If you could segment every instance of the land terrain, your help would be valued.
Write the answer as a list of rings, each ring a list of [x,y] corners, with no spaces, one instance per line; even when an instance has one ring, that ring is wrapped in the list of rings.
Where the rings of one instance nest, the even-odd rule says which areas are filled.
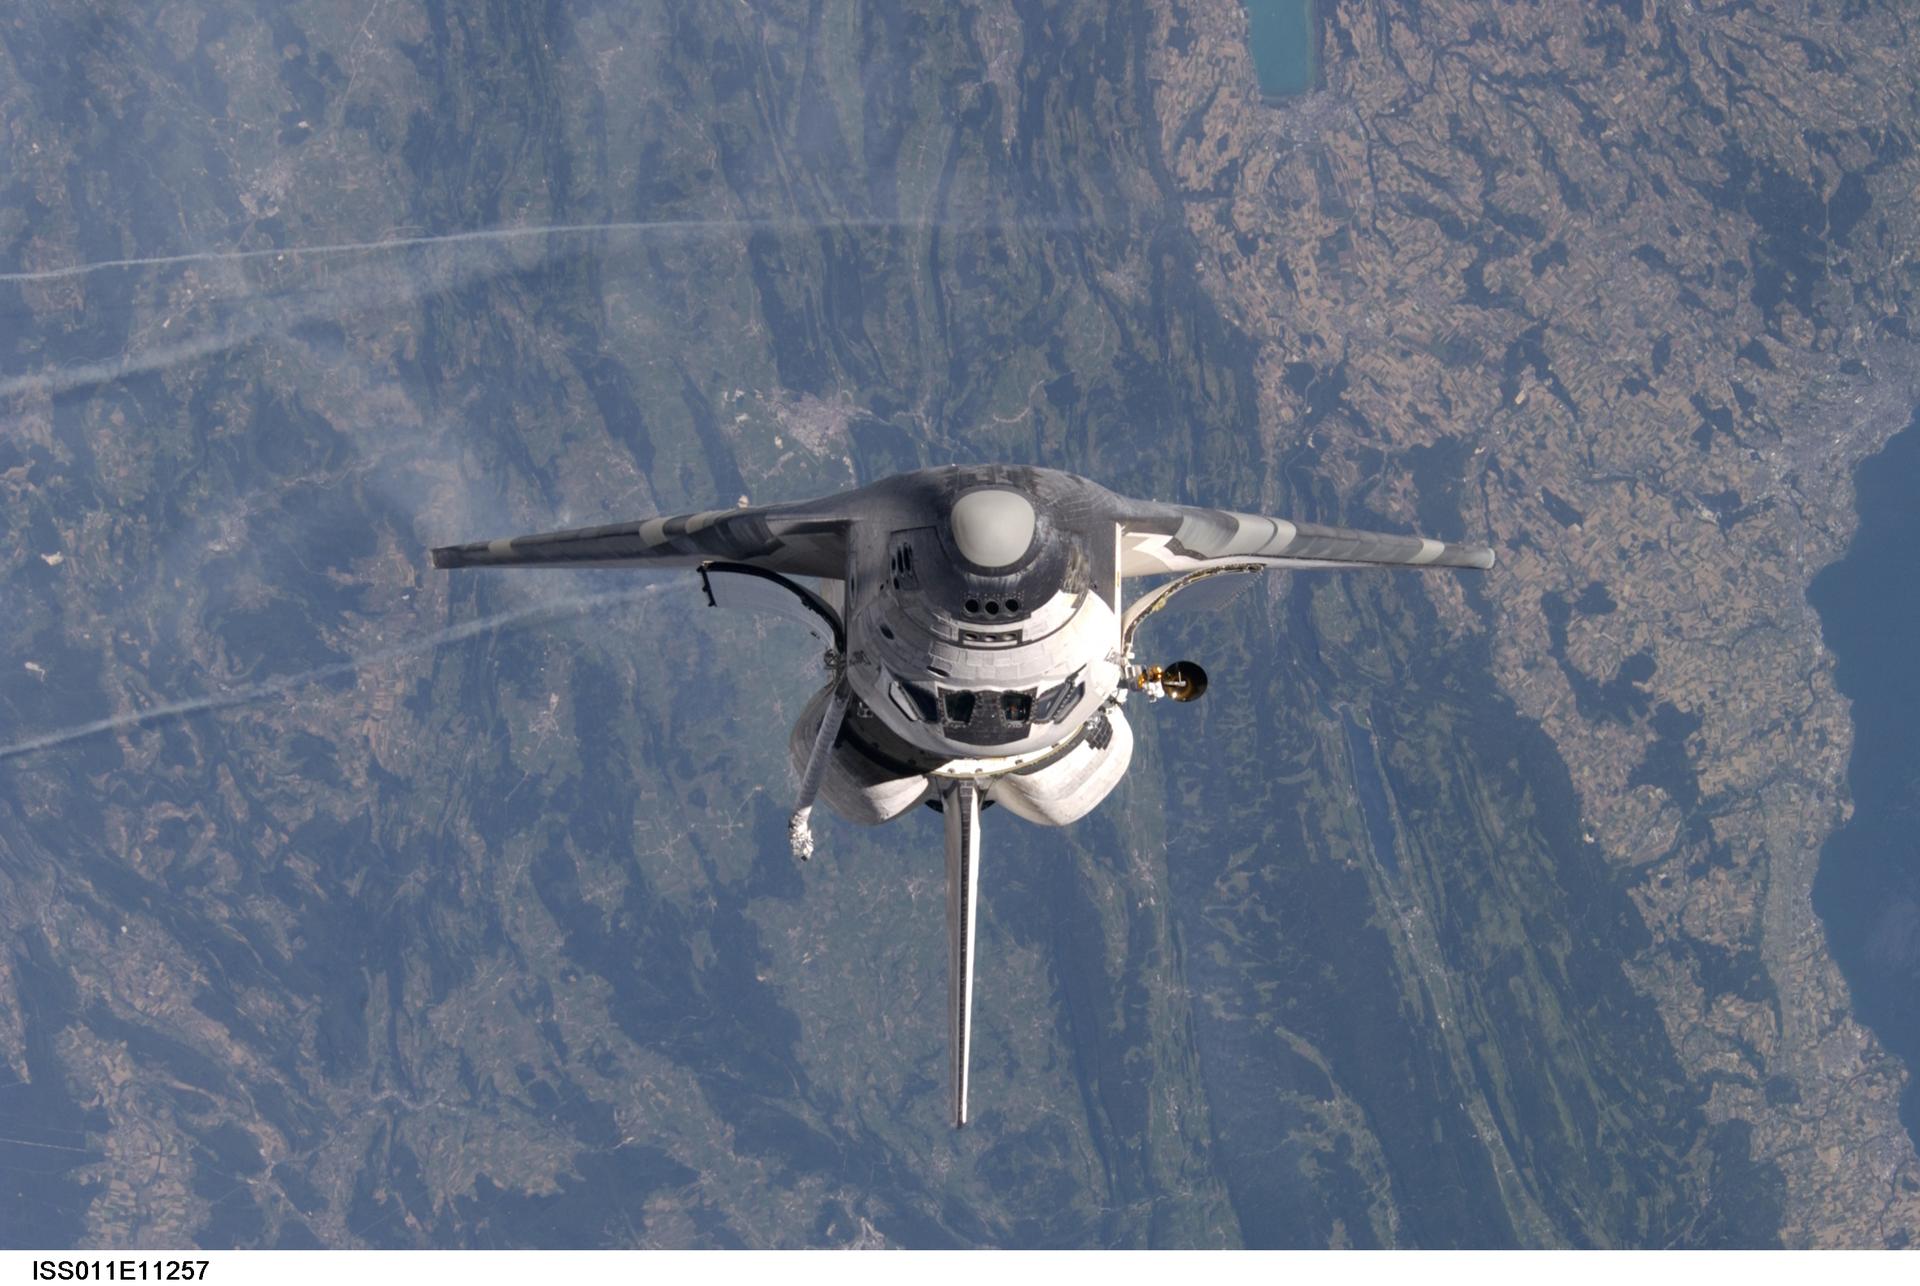
[[[30,3],[0,24],[0,720],[0,1244],[372,1246],[1906,1245],[1920,1222],[1920,1166],[1897,1111],[1909,1075],[1857,1019],[1809,896],[1823,840],[1845,815],[1851,724],[1805,590],[1853,532],[1852,471],[1913,414],[1920,363],[1911,344],[1916,43],[1898,5],[1324,5],[1320,90],[1263,103],[1238,4],[1042,3],[253,6],[204,0],[130,24],[108,8]],[[933,815],[869,832],[823,818],[815,862],[787,857],[785,730],[821,680],[816,651],[780,621],[708,620],[690,576],[434,574],[432,544],[827,492],[907,467],[994,458],[1064,467],[1131,494],[1496,544],[1490,574],[1276,576],[1220,614],[1156,622],[1146,645],[1208,665],[1207,701],[1141,711],[1130,779],[1084,824],[1055,832],[988,815],[972,1127],[947,1129],[942,871]]]

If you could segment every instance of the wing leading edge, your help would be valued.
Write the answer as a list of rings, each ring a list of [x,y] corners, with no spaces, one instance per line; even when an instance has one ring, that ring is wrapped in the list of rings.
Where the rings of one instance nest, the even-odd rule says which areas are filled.
[[[496,567],[648,567],[660,569],[689,568],[714,560],[742,564],[788,575],[844,578],[846,571],[848,517],[823,511],[827,505],[749,507],[701,512],[447,546],[431,551],[435,568]]]
[[[1302,569],[1383,566],[1485,569],[1494,564],[1494,552],[1489,546],[1292,522],[1285,519],[1197,507],[1146,503],[1121,518],[1121,575],[1136,576],[1195,571],[1233,563]]]

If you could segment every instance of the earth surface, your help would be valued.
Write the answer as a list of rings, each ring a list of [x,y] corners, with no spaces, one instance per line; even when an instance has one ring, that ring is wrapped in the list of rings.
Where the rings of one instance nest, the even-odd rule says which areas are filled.
[[[1847,921],[1812,890],[1849,808],[1850,708],[1807,591],[1855,532],[1855,476],[1915,410],[1917,37],[1903,5],[1859,2],[1322,3],[1316,89],[1263,98],[1241,4],[1135,0],[479,5],[430,0],[24,4],[0,20],[0,1245],[17,1246],[1903,1246],[1920,1228],[1920,1162],[1901,1117],[1920,911],[1867,889]],[[1496,545],[1488,575],[1276,574],[1221,613],[1155,621],[1147,646],[1209,667],[1206,701],[1143,711],[1131,776],[1088,820],[1059,831],[988,817],[971,1127],[947,1126],[943,882],[934,814],[868,832],[825,817],[812,864],[788,857],[786,730],[821,678],[811,639],[778,619],[707,617],[690,573],[434,574],[431,545],[833,491],[905,468],[989,459],[1062,467],[1135,495]]]

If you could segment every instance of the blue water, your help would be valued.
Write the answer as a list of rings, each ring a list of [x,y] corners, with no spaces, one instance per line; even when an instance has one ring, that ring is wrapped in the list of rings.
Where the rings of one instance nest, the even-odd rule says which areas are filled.
[[[1304,93],[1314,88],[1317,78],[1318,56],[1318,25],[1316,0],[1245,0],[1249,22],[1249,43],[1262,93],[1270,97]]]
[[[1808,597],[1821,617],[1825,640],[1837,659],[1837,685],[1853,701],[1854,742],[1847,775],[1855,813],[1825,846],[1813,892],[1814,907],[1825,924],[1829,944],[1852,989],[1856,1013],[1913,1072],[1920,1066],[1920,851],[1920,613],[1913,553],[1920,540],[1920,414],[1855,474],[1860,525],[1845,557],[1815,578]],[[1914,1080],[1903,1098],[1901,1117],[1909,1133],[1920,1140],[1920,1080]]]

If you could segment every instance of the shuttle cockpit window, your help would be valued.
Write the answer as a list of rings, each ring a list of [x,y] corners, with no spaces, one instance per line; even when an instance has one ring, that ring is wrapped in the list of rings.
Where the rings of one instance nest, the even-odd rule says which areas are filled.
[[[942,694],[946,724],[952,727],[964,727],[971,723],[976,705],[976,694],[970,691],[960,690],[948,690]]]

